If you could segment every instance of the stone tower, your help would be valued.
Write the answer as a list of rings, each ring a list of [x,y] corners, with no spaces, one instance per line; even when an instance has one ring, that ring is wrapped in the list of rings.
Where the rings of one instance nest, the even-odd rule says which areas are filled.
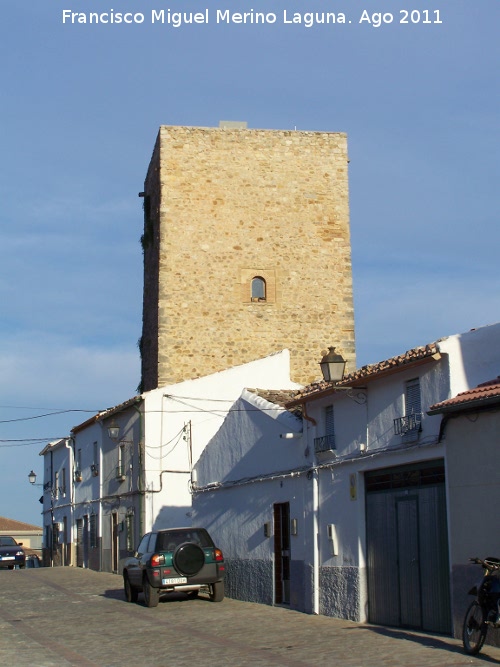
[[[246,129],[246,124],[224,123],[218,128],[161,126],[144,185],[144,291],[141,347],[143,391],[219,371],[289,348],[291,355],[291,376],[294,381],[307,383],[320,377],[319,361],[327,345],[334,345],[348,361],[348,370],[355,369],[355,350],[349,218],[347,137],[342,133]]]

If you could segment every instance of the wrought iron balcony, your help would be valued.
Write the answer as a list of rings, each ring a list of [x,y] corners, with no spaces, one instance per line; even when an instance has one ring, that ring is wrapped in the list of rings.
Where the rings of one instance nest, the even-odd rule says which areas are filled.
[[[396,435],[405,436],[409,434],[415,434],[419,432],[421,428],[422,413],[414,413],[395,419],[394,420],[394,431]]]
[[[314,439],[314,447],[316,453],[323,452],[332,451],[336,449],[335,444],[335,438],[334,434],[328,434],[330,435],[325,435]]]

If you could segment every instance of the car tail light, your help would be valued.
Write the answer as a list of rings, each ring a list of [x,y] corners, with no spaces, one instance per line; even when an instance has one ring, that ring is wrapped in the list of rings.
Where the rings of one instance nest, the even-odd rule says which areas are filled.
[[[216,548],[214,551],[214,554],[216,562],[219,562],[224,560],[223,554],[221,550]]]
[[[156,567],[164,564],[165,562],[165,558],[163,554],[154,554],[151,558],[151,565],[152,567]]]

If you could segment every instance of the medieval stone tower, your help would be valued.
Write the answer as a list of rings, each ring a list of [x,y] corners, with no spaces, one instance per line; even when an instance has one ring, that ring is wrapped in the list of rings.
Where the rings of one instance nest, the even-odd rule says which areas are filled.
[[[321,376],[318,363],[327,345],[335,345],[348,361],[348,369],[355,369],[355,351],[349,219],[347,137],[341,133],[247,129],[244,123],[222,123],[219,128],[161,126],[145,181],[144,200],[144,280],[143,331],[141,341],[143,391],[219,371],[289,348],[291,355],[291,378],[305,384]]]

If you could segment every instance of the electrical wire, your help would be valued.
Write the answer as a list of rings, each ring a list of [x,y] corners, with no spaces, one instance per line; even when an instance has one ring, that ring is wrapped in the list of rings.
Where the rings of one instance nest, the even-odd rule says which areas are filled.
[[[0,424],[3,423],[8,423],[19,422],[38,419],[41,418],[48,417],[56,415],[72,413],[74,412],[95,413],[95,411],[74,409],[69,409],[65,410],[61,410],[47,413],[33,416],[13,419],[4,420],[0,420]]]

